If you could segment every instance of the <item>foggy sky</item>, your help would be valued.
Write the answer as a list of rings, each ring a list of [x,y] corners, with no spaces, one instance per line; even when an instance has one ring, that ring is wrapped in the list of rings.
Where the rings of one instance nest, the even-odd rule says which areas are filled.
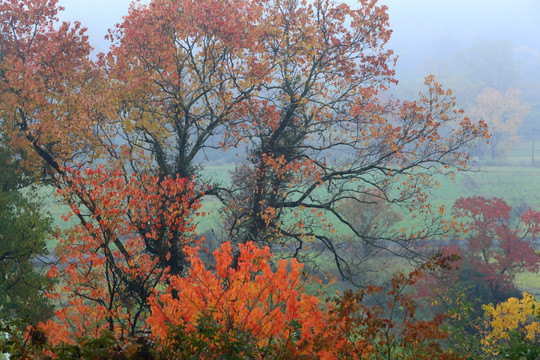
[[[84,27],[88,27],[88,34],[90,38],[90,42],[97,52],[106,52],[110,43],[103,38],[107,33],[108,29],[113,28],[118,23],[122,22],[122,16],[126,15],[130,4],[133,0],[60,0],[58,3],[66,9],[59,14],[60,19],[66,21],[80,21]]]
[[[390,18],[390,25],[393,30],[393,35],[388,47],[394,50],[399,57],[397,69],[398,78],[432,60],[449,59],[457,53],[466,50],[478,37],[490,40],[499,39],[511,41],[519,55],[527,56],[529,62],[540,64],[540,1],[533,0],[380,0],[378,3],[388,5]],[[67,9],[60,15],[61,19],[71,21],[79,20],[87,27],[91,43],[97,51],[107,51],[109,43],[103,39],[108,30],[122,20],[122,16],[127,13],[130,0],[61,0],[60,4]],[[355,1],[346,0],[351,6],[355,6]]]
[[[431,59],[449,58],[457,52],[462,51],[470,47],[475,40],[481,38],[489,40],[499,39],[511,41],[518,51],[535,53],[540,57],[540,23],[538,19],[540,15],[540,1],[534,0],[429,0],[416,0],[412,1],[396,0],[381,0],[380,3],[387,5],[390,18],[390,26],[394,31],[389,47],[395,50],[400,57],[400,61],[406,66],[412,63],[418,63]]]
[[[540,57],[540,1],[533,0],[380,0],[380,4],[388,5],[393,36],[389,45],[400,57],[399,63],[408,64],[446,56],[469,46],[477,38],[510,40],[518,48],[537,50]],[[108,43],[103,40],[108,28],[112,28],[127,12],[130,0],[61,0],[60,4],[67,9],[61,14],[61,19],[70,21],[79,20],[87,27],[93,45],[97,51],[106,51]],[[348,0],[349,5],[354,6],[355,2]]]

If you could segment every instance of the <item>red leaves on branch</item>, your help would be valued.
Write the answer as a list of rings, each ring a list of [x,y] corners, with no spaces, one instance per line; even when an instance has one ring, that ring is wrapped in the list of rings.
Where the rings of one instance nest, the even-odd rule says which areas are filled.
[[[2,55],[1,70],[1,90],[0,113],[3,120],[3,130],[14,150],[26,152],[24,167],[35,168],[44,161],[56,170],[63,161],[77,157],[81,151],[92,154],[96,139],[92,139],[94,128],[89,116],[94,85],[100,82],[92,81],[100,73],[89,59],[91,47],[85,34],[86,29],[79,23],[58,23],[57,12],[61,9],[55,0],[41,1],[0,1],[1,32],[0,47]]]
[[[499,198],[487,198],[476,196],[475,197],[458,199],[454,206],[454,213],[465,220],[466,240],[466,246],[463,250],[464,261],[470,261],[473,265],[482,275],[492,288],[513,288],[513,281],[516,273],[525,270],[532,272],[539,270],[540,258],[530,243],[539,235],[540,213],[528,209],[519,219],[516,225],[511,225],[510,216],[511,207],[503,200]]]
[[[58,321],[49,323],[49,327],[63,326],[63,332],[53,332],[56,341],[67,341],[75,336],[91,335],[95,336],[105,329],[122,334],[134,334],[141,330],[148,311],[148,299],[156,287],[167,279],[170,269],[167,265],[171,259],[184,254],[171,252],[188,244],[195,245],[199,242],[194,234],[195,226],[190,214],[201,206],[194,196],[195,185],[187,179],[158,178],[135,174],[128,176],[120,172],[106,172],[99,168],[95,170],[88,168],[84,171],[67,168],[64,187],[59,192],[71,206],[73,212],[78,216],[81,223],[61,234],[57,252],[60,262],[56,271],[49,271],[50,276],[60,276],[64,286],[49,295],[58,299],[63,306],[57,311]]]
[[[540,213],[529,209],[520,216],[512,219],[510,206],[501,198],[486,198],[479,196],[467,198],[459,198],[452,207],[456,222],[460,222],[460,228],[456,236],[462,237],[456,243],[444,246],[441,252],[458,257],[453,265],[457,269],[448,269],[425,278],[419,288],[419,295],[436,298],[446,305],[462,300],[456,297],[455,290],[460,291],[472,298],[478,298],[481,303],[505,301],[515,289],[514,282],[516,274],[526,271],[537,272],[540,266],[540,256],[532,245],[540,232]],[[475,304],[477,307],[479,312],[479,304]]]

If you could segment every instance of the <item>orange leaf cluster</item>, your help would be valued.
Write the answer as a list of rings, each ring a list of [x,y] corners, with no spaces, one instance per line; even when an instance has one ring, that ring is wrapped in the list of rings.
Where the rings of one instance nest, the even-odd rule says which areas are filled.
[[[302,292],[300,285],[300,271],[302,266],[293,259],[289,264],[285,261],[279,261],[274,272],[270,262],[271,256],[268,248],[260,249],[251,243],[240,245],[238,263],[236,268],[231,267],[233,259],[231,244],[225,243],[222,247],[214,252],[216,263],[214,271],[206,269],[196,253],[197,249],[191,249],[190,254],[191,269],[187,277],[171,277],[169,286],[164,294],[153,296],[151,309],[152,313],[148,320],[153,335],[162,340],[166,346],[169,332],[179,325],[184,326],[188,332],[196,331],[197,321],[204,316],[208,316],[223,326],[221,331],[247,333],[260,349],[275,344],[285,347],[291,354],[299,355],[314,352],[315,338],[325,330],[325,316],[316,297]]]
[[[175,248],[172,244],[196,244],[195,229],[191,213],[200,206],[194,195],[195,185],[186,179],[159,178],[135,175],[126,176],[120,172],[106,172],[101,168],[94,170],[89,168],[84,171],[66,168],[66,187],[58,192],[71,204],[72,211],[78,216],[81,223],[59,235],[60,240],[57,251],[61,263],[48,275],[61,277],[62,288],[48,294],[64,305],[57,311],[58,321],[66,329],[61,332],[53,332],[57,341],[68,341],[66,334],[73,336],[94,334],[106,328],[119,333],[133,334],[141,329],[140,323],[148,312],[148,299],[154,288],[163,283],[170,273],[169,260],[182,254],[172,253]],[[79,314],[89,314],[87,320],[75,322],[73,316],[81,318]],[[51,322],[50,327],[58,326]],[[92,216],[85,216],[88,211]]]

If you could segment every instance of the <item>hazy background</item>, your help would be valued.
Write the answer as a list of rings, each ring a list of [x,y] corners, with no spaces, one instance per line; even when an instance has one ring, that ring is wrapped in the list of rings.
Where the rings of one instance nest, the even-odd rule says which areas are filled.
[[[394,32],[389,46],[400,56],[398,66],[399,70],[411,67],[418,67],[430,60],[450,60],[457,52],[466,50],[477,38],[494,39],[506,39],[512,42],[518,55],[540,60],[540,2],[535,0],[379,0],[380,4],[388,5],[391,27]],[[127,12],[131,0],[61,0],[60,4],[66,9],[61,15],[61,19],[72,21],[79,20],[87,27],[92,43],[98,51],[105,51],[109,45],[103,39],[108,29],[118,23]],[[348,4],[355,6],[356,2],[348,0]]]
[[[510,89],[520,90],[522,102],[529,107],[528,113],[519,125],[518,132],[523,140],[530,141],[532,129],[540,127],[540,47],[540,0],[380,0],[379,3],[388,6],[393,37],[388,45],[399,57],[396,70],[399,86],[392,91],[397,97],[412,98],[422,89],[423,78],[431,72],[446,86],[453,89],[461,106],[469,110],[477,106],[477,98],[482,91],[493,88],[504,94]],[[80,21],[87,27],[91,42],[97,51],[106,51],[109,45],[103,38],[109,29],[122,20],[122,16],[127,13],[131,0],[60,0],[60,4],[67,9],[61,15],[62,20]],[[351,6],[355,6],[355,1],[346,0]]]
[[[540,91],[540,2],[536,0],[454,0],[450,1],[418,0],[381,0],[380,3],[387,5],[393,34],[389,46],[399,57],[396,70],[400,85],[396,92],[401,96],[412,96],[415,90],[420,88],[424,76],[429,73],[434,73],[445,85],[454,89],[459,101],[466,106],[471,105],[482,88],[492,87],[504,93],[510,88],[516,88],[521,91],[523,100],[531,105],[531,110],[523,126],[530,127],[532,119],[540,117],[539,105]]]

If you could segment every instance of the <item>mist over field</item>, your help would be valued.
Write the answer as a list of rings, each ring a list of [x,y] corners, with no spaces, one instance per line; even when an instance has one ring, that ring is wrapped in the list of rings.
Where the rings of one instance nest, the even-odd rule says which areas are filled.
[[[540,2],[521,0],[513,1],[421,1],[409,1],[390,0],[379,2],[387,5],[390,18],[390,26],[394,31],[388,46],[398,54],[399,58],[396,68],[396,75],[401,85],[395,90],[397,95],[408,97],[421,88],[423,76],[430,73],[435,74],[444,85],[454,90],[458,101],[464,107],[472,105],[482,86],[496,88],[502,92],[514,87],[520,90],[523,98],[531,107],[531,111],[520,129],[520,133],[530,142],[531,128],[540,126],[540,31],[538,19],[540,12]]]

